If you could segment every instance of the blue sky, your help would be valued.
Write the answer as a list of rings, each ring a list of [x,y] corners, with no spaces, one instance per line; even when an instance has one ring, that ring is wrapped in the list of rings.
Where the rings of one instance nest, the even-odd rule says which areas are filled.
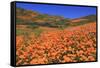
[[[36,4],[22,3],[16,3],[16,6],[22,8],[23,8],[27,10],[37,11],[37,12],[45,14],[53,15],[62,16],[66,18],[71,18],[71,19],[75,18],[79,18],[80,17],[89,15],[94,14],[96,14],[96,8],[94,7],[86,7],[72,6],[66,6],[56,5],[52,5],[40,4]]]

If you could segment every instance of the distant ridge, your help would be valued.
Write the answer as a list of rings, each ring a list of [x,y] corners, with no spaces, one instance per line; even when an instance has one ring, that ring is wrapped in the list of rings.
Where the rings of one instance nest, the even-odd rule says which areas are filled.
[[[94,14],[86,16],[85,16],[78,18],[73,19],[67,18],[65,18],[61,16],[57,16],[53,15],[55,16],[47,14],[42,14],[38,12],[29,10],[27,10],[20,8],[15,8],[17,9],[16,12],[16,18],[17,16],[16,22],[17,24],[28,25],[26,24],[31,25],[45,26],[52,27],[63,27],[74,26],[81,25],[91,22],[96,22],[96,15],[92,15]]]

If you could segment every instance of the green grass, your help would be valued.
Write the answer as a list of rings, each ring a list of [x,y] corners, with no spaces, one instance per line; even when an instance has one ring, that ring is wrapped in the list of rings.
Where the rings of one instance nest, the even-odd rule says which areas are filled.
[[[33,30],[33,31],[36,37],[40,36],[40,34],[44,31],[42,29],[38,28],[36,29]]]
[[[18,29],[16,29],[16,35],[20,35],[24,33],[22,30]]]
[[[29,33],[27,31],[19,29],[16,29],[16,35],[27,35]]]
[[[34,23],[32,24],[27,26],[27,28],[34,29],[38,28],[39,26]]]
[[[16,29],[16,35],[22,35],[26,36],[32,33],[33,32],[36,37],[40,36],[40,35],[43,31],[43,29],[37,28],[36,29],[32,29],[31,33],[30,31],[20,30],[22,29]]]
[[[81,21],[79,22],[74,23],[76,24],[72,24],[72,26],[76,26],[83,25],[91,22],[87,21]]]

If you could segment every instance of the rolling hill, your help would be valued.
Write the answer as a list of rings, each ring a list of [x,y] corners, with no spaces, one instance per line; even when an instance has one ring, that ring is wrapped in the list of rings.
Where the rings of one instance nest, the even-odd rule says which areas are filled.
[[[65,18],[61,16],[55,16],[47,14],[42,14],[38,12],[35,11],[27,10],[21,8],[17,8],[16,13],[16,18],[17,16],[16,23],[18,25],[32,25],[34,27],[41,26],[45,26],[55,28],[60,28],[64,27],[64,28],[72,26],[82,25],[90,22],[96,22],[96,15],[90,15],[78,18],[74,19]]]

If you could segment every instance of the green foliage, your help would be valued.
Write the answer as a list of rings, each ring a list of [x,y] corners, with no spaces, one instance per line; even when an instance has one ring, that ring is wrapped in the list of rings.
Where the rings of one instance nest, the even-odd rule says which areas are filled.
[[[71,25],[76,26],[83,25],[91,22],[87,21],[89,20],[85,21],[76,22],[73,24]]]
[[[28,25],[27,28],[35,29],[39,27],[40,26],[34,23],[32,23]]]
[[[78,61],[82,61],[80,59],[80,56],[76,56],[74,59],[74,60]]]
[[[16,19],[16,24],[22,24],[24,21],[21,19]]]
[[[19,29],[16,29],[16,35],[20,35],[24,33],[25,32]]]
[[[52,25],[52,26],[60,29],[64,29],[70,25],[67,21],[63,20],[57,22],[53,24]]]
[[[16,29],[16,35],[27,35],[28,33],[28,32],[20,29]]]
[[[84,19],[88,19],[89,22],[92,22],[96,21],[96,15],[89,15],[85,17],[84,18]]]
[[[41,34],[43,30],[39,28],[36,26],[28,25],[28,28],[30,28],[34,31],[33,32],[37,38],[40,34]],[[16,35],[22,35],[26,36],[31,32],[24,30],[20,29],[16,29]],[[34,29],[33,30],[33,28],[34,28]]]
[[[36,18],[41,19],[48,17],[48,15],[46,14],[41,15],[43,14],[38,15]]]
[[[33,31],[36,37],[40,36],[40,34],[44,31],[42,29],[38,28],[36,29],[33,30]]]

